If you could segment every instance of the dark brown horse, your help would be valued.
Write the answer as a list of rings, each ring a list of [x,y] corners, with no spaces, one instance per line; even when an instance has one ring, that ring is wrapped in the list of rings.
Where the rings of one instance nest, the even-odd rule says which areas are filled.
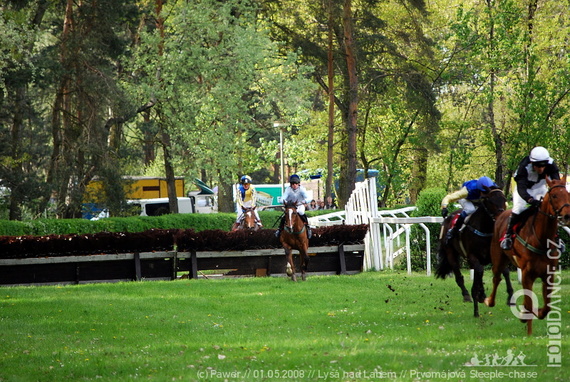
[[[440,240],[436,277],[444,279],[453,272],[457,284],[460,288],[465,302],[474,302],[474,316],[479,317],[478,303],[483,303],[486,296],[483,281],[484,266],[490,263],[490,245],[496,218],[506,209],[506,198],[501,189],[497,188],[487,188],[487,192],[482,193],[480,205],[466,220],[465,226],[458,234],[446,243],[445,234]],[[461,273],[460,265],[462,256],[466,259],[470,268],[474,270],[474,279],[470,296],[465,286],[464,279]],[[442,227],[442,232],[447,232],[455,216],[462,211],[458,211],[445,220]]]
[[[280,241],[284,249],[288,264],[287,269],[287,273],[293,281],[297,281],[296,276],[296,269],[294,263],[293,250],[295,249],[299,251],[300,263],[300,268],[302,275],[302,281],[306,280],[306,272],[308,267],[309,259],[307,251],[308,251],[309,241],[307,235],[307,230],[301,217],[300,217],[294,204],[286,204],[284,213],[285,223],[284,228],[280,235]]]
[[[509,261],[521,269],[525,311],[520,317],[522,322],[527,322],[527,334],[532,335],[532,318],[544,319],[550,310],[550,300],[548,278],[557,271],[560,253],[558,252],[559,244],[557,237],[558,224],[568,225],[570,221],[570,196],[566,188],[566,176],[561,180],[554,180],[546,179],[549,188],[540,206],[528,219],[520,229],[517,233],[511,250],[503,250],[500,246],[500,241],[505,232],[511,211],[509,210],[499,216],[496,223],[491,248],[491,254],[493,266],[493,289],[491,295],[484,301],[489,307],[494,306],[497,288],[501,280],[501,276],[507,268]],[[532,291],[534,282],[538,277],[542,280],[543,307],[533,306],[533,299],[538,300]],[[507,304],[514,305],[516,301],[512,301],[513,293],[512,288],[508,292]],[[508,280],[508,269],[504,279]]]
[[[233,231],[242,229],[256,231],[260,228],[256,221],[256,217],[255,212],[253,207],[248,208],[243,208],[243,214],[239,222],[234,224]]]

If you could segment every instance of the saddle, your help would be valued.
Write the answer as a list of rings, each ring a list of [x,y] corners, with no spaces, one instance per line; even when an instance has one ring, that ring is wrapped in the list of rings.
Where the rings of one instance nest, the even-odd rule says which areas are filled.
[[[455,213],[457,214],[452,215],[449,226],[449,230],[450,229],[454,228],[459,218],[460,213]],[[465,219],[463,223],[463,226],[465,226],[469,221],[472,215],[470,213]],[[461,227],[458,228],[461,230]]]

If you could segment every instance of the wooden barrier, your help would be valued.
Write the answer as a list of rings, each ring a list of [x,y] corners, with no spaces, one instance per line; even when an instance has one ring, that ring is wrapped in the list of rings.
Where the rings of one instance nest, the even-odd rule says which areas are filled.
[[[202,270],[230,270],[227,275],[268,276],[284,275],[286,264],[283,248],[269,249],[216,252],[212,251],[182,252],[171,251],[68,256],[0,259],[0,285],[38,285],[151,280],[172,280],[177,278],[179,272],[188,272],[189,278],[197,278]],[[311,259],[309,266],[309,274],[350,274],[362,271],[364,252],[364,244],[358,244],[308,248]]]

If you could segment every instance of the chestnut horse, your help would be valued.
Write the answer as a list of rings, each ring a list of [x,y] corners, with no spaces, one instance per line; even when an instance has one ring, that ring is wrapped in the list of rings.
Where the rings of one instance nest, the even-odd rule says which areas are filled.
[[[285,221],[284,228],[280,235],[280,241],[285,251],[286,258],[288,263],[287,269],[287,273],[291,278],[292,281],[297,281],[296,276],[296,269],[294,264],[293,249],[299,250],[300,264],[300,268],[302,275],[302,280],[306,281],[306,272],[308,267],[309,259],[307,251],[308,251],[309,241],[307,235],[307,230],[301,217],[300,217],[294,204],[286,204],[284,213]]]
[[[253,206],[248,208],[243,208],[243,214],[239,223],[234,224],[233,230],[249,230],[256,231],[260,228],[256,221],[256,217],[255,212]]]
[[[566,188],[566,176],[561,180],[554,180],[546,179],[549,188],[540,205],[532,214],[520,229],[517,233],[511,250],[503,250],[500,246],[500,241],[505,232],[511,211],[507,211],[498,217],[495,227],[491,248],[493,279],[493,289],[491,295],[485,300],[486,306],[494,307],[497,288],[501,280],[501,275],[507,268],[509,260],[521,270],[525,312],[521,312],[520,320],[527,323],[527,334],[532,335],[532,318],[537,317],[544,320],[550,310],[550,297],[548,280],[558,269],[558,262],[560,255],[558,249],[560,245],[557,239],[558,224],[568,225],[570,221],[570,195]],[[538,300],[532,291],[534,281],[538,278],[542,279],[542,290],[544,306],[540,309],[533,305],[533,299]],[[514,305],[516,301],[512,301],[513,293],[512,288],[508,293],[507,305]]]
[[[490,253],[490,246],[496,217],[506,210],[506,198],[500,187],[487,188],[486,192],[482,193],[479,207],[466,219],[465,226],[458,234],[446,243],[445,234],[440,240],[438,259],[435,276],[444,279],[453,272],[457,284],[460,288],[465,302],[474,302],[474,317],[479,317],[478,303],[483,303],[486,296],[483,281],[484,266],[491,262]],[[460,267],[462,256],[466,259],[470,268],[474,270],[474,279],[470,295],[466,288]],[[442,227],[444,234],[448,230],[454,217],[462,211],[458,211],[445,220]]]

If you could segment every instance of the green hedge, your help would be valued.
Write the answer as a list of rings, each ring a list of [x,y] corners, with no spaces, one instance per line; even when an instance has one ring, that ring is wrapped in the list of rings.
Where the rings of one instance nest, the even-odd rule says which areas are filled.
[[[214,214],[173,214],[156,217],[145,217],[141,216],[121,218],[107,218],[96,221],[92,221],[84,219],[41,219],[30,221],[18,221],[0,220],[0,236],[20,236],[27,235],[40,236],[54,234],[74,234],[108,232],[141,232],[151,229],[192,229],[199,231],[218,229],[229,231],[236,219],[236,213],[216,213]],[[260,216],[265,228],[275,228],[282,212],[274,211],[261,211]]]

